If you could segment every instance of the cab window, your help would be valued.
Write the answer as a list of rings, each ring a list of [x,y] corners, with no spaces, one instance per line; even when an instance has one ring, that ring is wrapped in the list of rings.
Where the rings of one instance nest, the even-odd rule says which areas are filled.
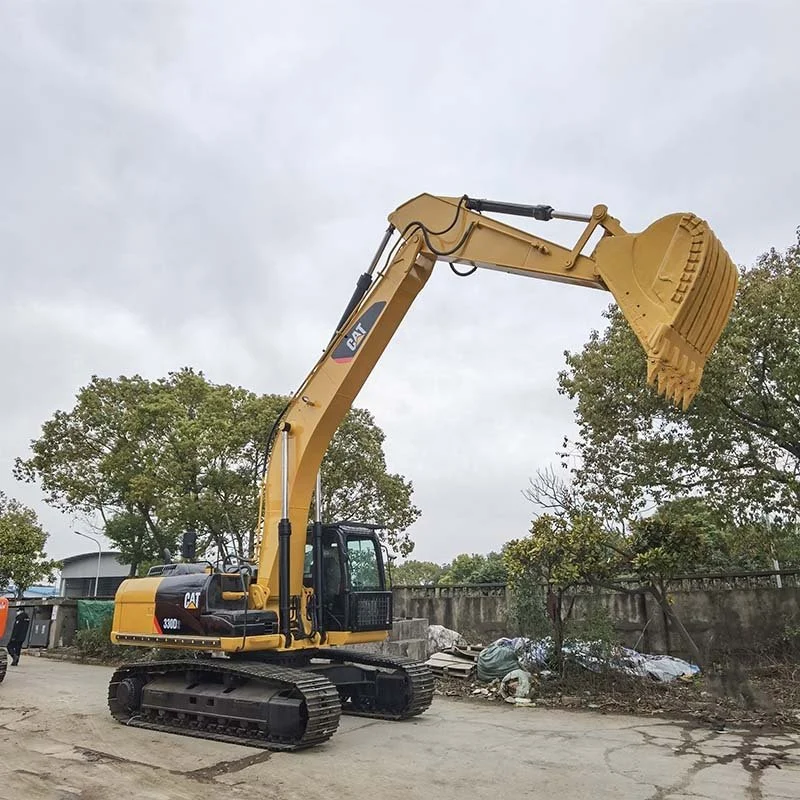
[[[354,591],[378,591],[382,589],[380,577],[380,572],[376,544],[373,539],[353,537],[347,539],[347,550],[350,570],[351,586]]]

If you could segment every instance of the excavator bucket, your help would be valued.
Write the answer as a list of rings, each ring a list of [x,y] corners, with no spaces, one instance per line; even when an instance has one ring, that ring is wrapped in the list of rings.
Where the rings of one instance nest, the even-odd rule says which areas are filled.
[[[606,236],[599,241],[594,253],[598,271],[645,350],[648,364],[648,382],[667,398],[687,410],[698,389],[706,361],[727,323],[732,307],[738,282],[738,273],[731,259],[707,223],[691,213],[677,213],[660,218],[641,233]]]

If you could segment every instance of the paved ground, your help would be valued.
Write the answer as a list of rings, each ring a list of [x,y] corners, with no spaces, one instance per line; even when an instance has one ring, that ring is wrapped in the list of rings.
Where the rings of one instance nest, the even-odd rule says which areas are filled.
[[[109,719],[104,700],[111,670],[26,656],[0,686],[0,799],[5,800],[105,800],[118,797],[147,800],[197,800],[201,798],[308,800],[357,797],[384,800],[546,797],[556,799],[671,800],[692,797],[732,800],[800,799],[800,737],[766,736],[685,727],[656,718],[639,719],[572,712],[467,703],[437,697],[430,711],[414,721],[391,723],[343,717],[338,733],[325,746],[296,754],[271,754],[261,750],[127,728]]]

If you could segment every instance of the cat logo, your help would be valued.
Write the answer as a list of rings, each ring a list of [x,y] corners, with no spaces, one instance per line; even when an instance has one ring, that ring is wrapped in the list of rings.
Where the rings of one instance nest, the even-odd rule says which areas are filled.
[[[387,302],[385,301],[378,301],[369,306],[361,315],[342,339],[334,350],[331,357],[334,362],[341,364],[351,363],[367,336],[374,326]]]
[[[356,326],[349,337],[345,341],[346,346],[351,352],[355,352],[361,339],[368,333],[359,322]]]
[[[186,592],[184,600],[184,608],[192,610],[197,610],[200,600],[200,591],[194,591],[192,592]]]

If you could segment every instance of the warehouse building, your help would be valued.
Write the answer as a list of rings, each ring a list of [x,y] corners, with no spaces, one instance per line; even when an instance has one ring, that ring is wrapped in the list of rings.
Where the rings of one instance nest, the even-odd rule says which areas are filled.
[[[120,584],[130,574],[131,566],[119,560],[121,555],[118,551],[102,551],[79,554],[61,559],[62,565],[59,595],[68,598],[88,598],[93,597],[112,598]]]

